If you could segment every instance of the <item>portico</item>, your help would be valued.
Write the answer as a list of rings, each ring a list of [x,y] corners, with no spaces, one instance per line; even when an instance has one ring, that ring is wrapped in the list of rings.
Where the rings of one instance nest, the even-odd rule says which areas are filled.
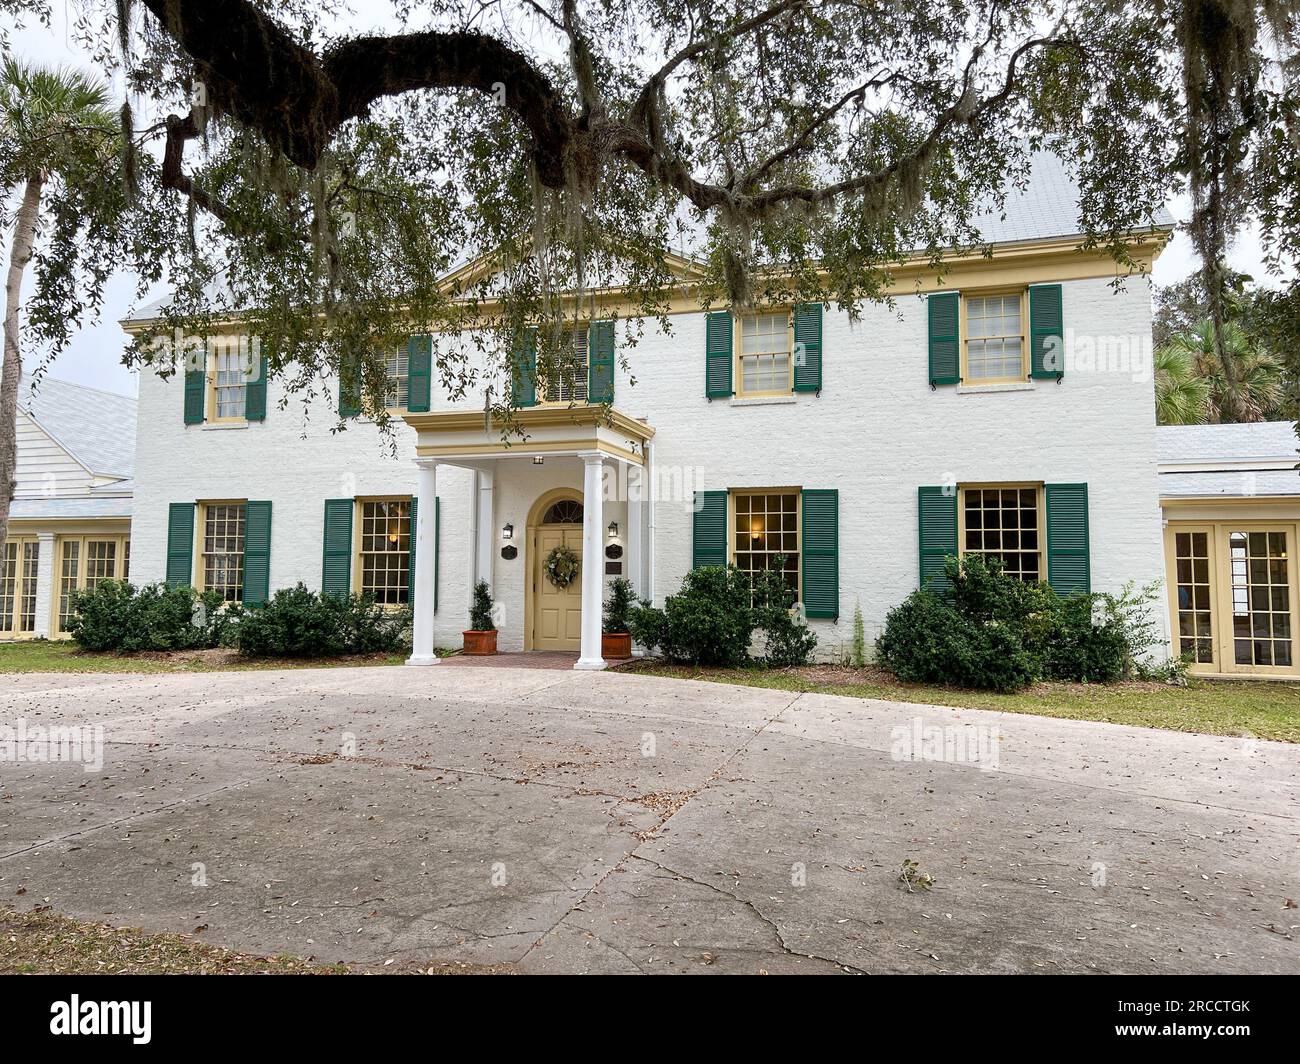
[[[493,592],[501,649],[576,649],[576,670],[602,669],[601,624],[606,578],[624,575],[640,595],[646,591],[650,520],[645,488],[654,431],[647,423],[603,406],[554,406],[522,408],[509,435],[500,422],[485,423],[483,415],[452,411],[406,414],[404,420],[416,430],[417,481],[412,665],[435,665],[433,601],[434,596],[438,469],[442,466],[460,467],[473,473],[468,586],[484,579]],[[547,576],[543,562],[557,546],[579,558],[578,574],[568,584]]]

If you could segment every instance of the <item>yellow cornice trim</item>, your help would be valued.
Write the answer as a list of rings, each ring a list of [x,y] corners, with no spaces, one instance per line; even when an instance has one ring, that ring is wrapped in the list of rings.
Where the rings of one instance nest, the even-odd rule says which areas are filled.
[[[655,428],[616,409],[609,409],[599,406],[521,408],[515,412],[518,425],[523,429],[567,424],[596,427],[604,426],[643,441],[651,439],[655,434]],[[419,432],[451,432],[481,429],[484,424],[483,412],[458,410],[405,414],[402,419]],[[496,430],[506,427],[494,417],[491,427]]]

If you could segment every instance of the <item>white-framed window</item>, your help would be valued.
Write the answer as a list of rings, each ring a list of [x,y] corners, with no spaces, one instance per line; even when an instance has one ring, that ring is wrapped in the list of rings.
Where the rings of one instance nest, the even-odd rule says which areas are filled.
[[[210,405],[213,420],[220,421],[243,420],[246,414],[247,370],[245,357],[237,345],[223,344],[218,347],[214,359]]]
[[[1030,485],[964,487],[961,491],[961,549],[963,554],[976,554],[1000,558],[1007,574],[1026,581],[1044,580],[1043,560],[1044,546],[1041,525],[1039,487]]]
[[[389,410],[406,409],[409,403],[409,356],[406,346],[401,346],[387,355],[385,366],[385,386],[384,405]]]
[[[1023,316],[1024,298],[1021,292],[987,295],[971,295],[962,300],[965,310],[965,365],[964,380],[970,383],[980,383],[1020,381],[1026,378],[1025,360],[1026,348]]]
[[[562,333],[553,365],[548,368],[542,387],[543,401],[561,403],[586,403],[588,399],[589,378],[588,329],[584,326],[567,330]]]
[[[202,548],[202,590],[217,590],[227,602],[240,601],[242,597],[245,533],[245,505],[241,503],[212,503],[203,505]]]
[[[410,500],[360,500],[359,515],[360,528],[357,591],[362,594],[369,594],[377,604],[388,605],[404,604],[409,601],[411,530]]]
[[[781,566],[788,586],[798,600],[800,591],[801,561],[799,522],[801,493],[798,489],[739,490],[732,493],[733,529],[731,539],[731,559],[738,569],[748,577],[752,587],[764,571]]]
[[[782,394],[791,392],[793,387],[789,312],[742,315],[739,320],[738,366],[739,394]]]

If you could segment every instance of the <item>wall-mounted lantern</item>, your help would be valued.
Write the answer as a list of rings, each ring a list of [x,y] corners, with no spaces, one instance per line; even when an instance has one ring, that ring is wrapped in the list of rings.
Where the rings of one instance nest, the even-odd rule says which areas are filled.
[[[502,539],[507,540],[511,540],[513,537],[513,524],[508,523],[503,526],[501,531]]]
[[[617,537],[619,532],[619,527],[617,522],[611,521],[608,527],[608,535],[611,537]]]

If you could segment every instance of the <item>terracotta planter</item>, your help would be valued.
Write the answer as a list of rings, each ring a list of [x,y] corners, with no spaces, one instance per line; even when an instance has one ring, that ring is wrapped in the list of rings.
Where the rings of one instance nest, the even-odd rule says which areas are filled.
[[[479,631],[463,631],[463,652],[468,655],[492,655],[497,653],[497,630]]]
[[[602,633],[602,657],[606,659],[631,658],[631,637],[629,633],[623,632],[621,633]]]

